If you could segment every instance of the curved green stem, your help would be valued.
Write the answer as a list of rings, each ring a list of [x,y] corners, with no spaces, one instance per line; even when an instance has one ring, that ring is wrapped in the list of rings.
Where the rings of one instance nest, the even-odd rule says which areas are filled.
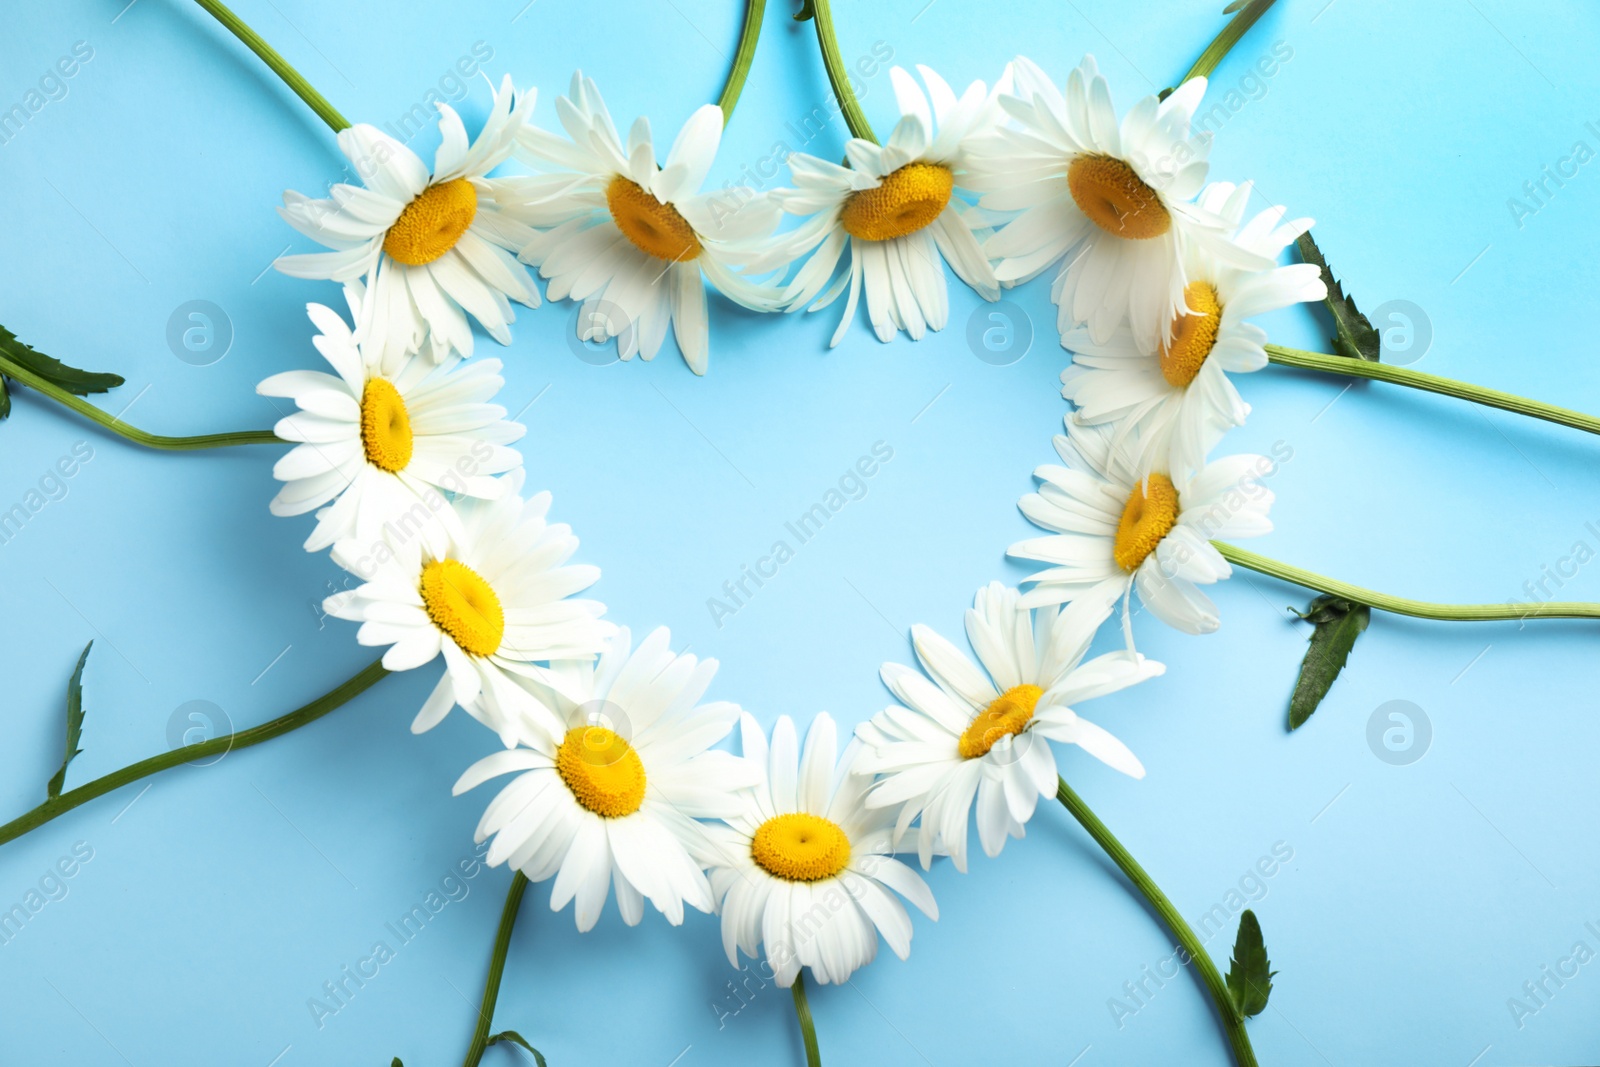
[[[1181,85],[1194,77],[1209,77],[1222,60],[1244,35],[1266,12],[1276,0],[1238,0],[1229,9],[1237,11],[1232,18],[1208,45],[1177,84]]]
[[[879,143],[851,87],[849,75],[840,52],[831,19],[829,0],[810,0],[816,32],[829,82],[849,129],[854,137]]]
[[[524,894],[530,883],[522,871],[516,871],[503,908],[484,988],[477,1025],[463,1067],[477,1067],[489,1043],[489,1033],[513,930]]]
[[[1212,541],[1212,545],[1231,563],[1307,588],[1396,614],[1445,621],[1497,621],[1533,618],[1600,618],[1600,603],[1568,602],[1481,604],[1447,604],[1421,601],[1393,596],[1340,581],[1269,558],[1224,542]]]
[[[765,0],[747,0],[744,20],[736,53],[718,104],[723,112],[725,125],[731,118],[751,67],[761,31],[765,5]]]
[[[1057,798],[1083,827],[1149,903],[1186,951],[1205,984],[1220,1018],[1239,1067],[1257,1067],[1257,1061],[1245,1029],[1244,1017],[1234,1002],[1223,978],[1190,925],[1142,867],[1085,803],[1059,776]]]
[[[796,1014],[802,1034],[808,1067],[821,1067],[820,1051],[813,1020],[804,986],[803,968],[796,976],[792,987],[792,991]]]
[[[218,0],[195,0],[199,5],[214,17],[252,51],[336,133],[349,127],[351,123],[339,112],[291,65],[274,49],[225,5]]]
[[[297,729],[329,713],[363,692],[387,674],[379,659],[335,689],[298,709],[268,723],[193,745],[185,746],[140,761],[48,800],[25,814],[0,826],[0,845],[7,843],[83,804],[137,780],[192,761],[225,754],[231,750],[251,747]]]
[[[1600,418],[1569,409],[1484,387],[1388,364],[1296,349],[1267,344],[1268,361],[1274,364],[1347,376],[1378,380],[1438,394],[1450,396],[1563,425],[1588,432],[1600,434]]]
[[[176,451],[187,451],[249,444],[282,443],[273,431],[263,430],[189,436],[167,436],[148,433],[128,424],[5,357],[0,355],[0,374],[20,382],[132,442],[149,448]]]

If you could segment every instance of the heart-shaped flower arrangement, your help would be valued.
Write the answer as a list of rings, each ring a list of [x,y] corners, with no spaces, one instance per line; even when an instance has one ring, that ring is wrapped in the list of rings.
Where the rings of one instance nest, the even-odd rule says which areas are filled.
[[[515,1032],[488,1036],[511,924],[527,883],[552,880],[551,905],[591,930],[612,894],[624,923],[639,924],[648,905],[679,925],[687,907],[718,913],[729,963],[747,955],[795,998],[810,1062],[820,1062],[803,979],[840,984],[875,957],[880,939],[905,959],[914,933],[906,902],[937,919],[932,892],[901,852],[966,870],[970,825],[989,858],[1022,833],[1041,797],[1057,796],[1147,898],[1204,980],[1239,1063],[1255,1063],[1243,1021],[1265,1008],[1272,977],[1259,923],[1245,910],[1226,979],[1172,904],[1060,775],[1051,743],[1075,745],[1118,772],[1143,777],[1138,757],[1078,709],[1164,672],[1134,648],[1134,605],[1187,634],[1216,631],[1219,613],[1202,590],[1241,564],[1323,592],[1306,616],[1318,625],[1290,714],[1298,726],[1328,690],[1373,607],[1442,619],[1597,614],[1593,605],[1445,606],[1399,600],[1310,574],[1219,541],[1267,533],[1275,456],[1213,454],[1250,412],[1229,377],[1278,363],[1408,384],[1595,430],[1589,417],[1380,364],[1373,330],[1333,281],[1300,220],[1278,207],[1249,212],[1250,184],[1206,183],[1210,136],[1190,127],[1210,70],[1272,0],[1250,0],[1176,88],[1119,112],[1091,56],[1060,81],[1025,57],[958,94],[929,68],[889,71],[901,119],[879,144],[848,86],[823,0],[808,5],[838,104],[853,133],[842,163],[790,153],[791,188],[704,188],[755,48],[763,5],[753,1],[723,100],[697,110],[663,151],[643,117],[622,137],[593,81],[577,74],[556,104],[559,131],[533,124],[534,94],[503,80],[475,137],[450,105],[438,104],[440,143],[431,165],[375,126],[349,124],[230,11],[201,0],[327,120],[360,183],[334,185],[325,199],[286,193],[282,218],[327,250],[279,258],[284,274],[343,283],[346,308],[309,307],[322,366],[272,375],[258,391],[293,404],[271,433],[170,440],[135,431],[78,398],[121,382],[68,368],[3,335],[0,371],[143,443],[167,448],[284,440],[273,514],[316,517],[305,549],[324,551],[356,579],[324,604],[382,659],[319,701],[255,731],[206,743],[219,749],[266,740],[326,714],[388,673],[444,666],[411,727],[426,732],[457,707],[496,733],[503,748],[465,770],[457,794],[509,774],[478,823],[488,865],[516,869],[469,1063]],[[802,730],[785,715],[767,732],[736,704],[707,699],[718,663],[674,650],[665,627],[635,638],[582,593],[599,578],[544,492],[525,494],[520,425],[495,400],[502,364],[475,352],[473,324],[506,345],[518,304],[538,309],[543,281],[545,300],[577,302],[577,341],[615,342],[619,357],[653,359],[669,334],[696,375],[710,369],[709,287],[753,312],[819,311],[843,299],[834,345],[862,310],[882,342],[944,329],[949,317],[946,269],[988,301],[1047,272],[1069,363],[1061,378],[1072,412],[1021,511],[1046,533],[1011,546],[1010,555],[1044,565],[1018,588],[981,587],[965,619],[972,655],[923,625],[911,630],[918,666],[884,665],[881,678],[897,702],[842,740],[826,713]],[[82,725],[80,661],[72,682],[66,757],[43,805],[0,829],[3,843],[106,791],[178,762],[161,756],[65,792]],[[1271,347],[1255,315],[1322,299],[1335,311],[1337,357]],[[1120,616],[1121,648],[1091,658],[1091,641]],[[751,593],[743,577],[707,606],[733,613]],[[873,448],[856,481],[893,455]],[[740,755],[717,747],[738,730]],[[1279,265],[1292,244],[1307,262]]]

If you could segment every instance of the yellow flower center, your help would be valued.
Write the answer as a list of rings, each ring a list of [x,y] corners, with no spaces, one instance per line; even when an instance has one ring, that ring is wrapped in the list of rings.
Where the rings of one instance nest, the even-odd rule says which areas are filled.
[[[433,262],[452,249],[473,222],[477,208],[477,192],[469,180],[459,178],[428,187],[408,204],[386,234],[383,248],[392,258],[404,264],[415,266]]]
[[[1152,472],[1145,481],[1133,487],[1120,519],[1113,547],[1113,559],[1125,571],[1131,573],[1154,551],[1161,541],[1176,525],[1179,507],[1178,495],[1168,475]]]
[[[806,813],[791,813],[777,816],[762,823],[753,836],[751,847],[752,858],[762,868],[776,877],[798,882],[815,882],[836,876],[847,866],[851,855],[850,839],[838,825],[824,818]]]
[[[852,236],[866,240],[881,241],[905,236],[923,229],[938,217],[950,201],[954,184],[952,170],[942,165],[918,162],[906,165],[887,175],[878,187],[854,191],[846,199],[840,218],[842,228]]]
[[[663,203],[635,182],[619,175],[612,178],[606,190],[607,205],[617,227],[638,249],[655,258],[674,262],[693,260],[701,254],[702,246],[694,230],[673,205]]]
[[[504,635],[505,623],[503,610],[498,596],[487,582],[473,569],[456,559],[430,561],[424,566],[420,583],[420,590],[426,612],[438,628],[454,640],[463,651],[476,656],[488,656],[498,651]]]
[[[557,751],[556,767],[561,777],[578,802],[586,809],[606,818],[626,817],[640,809],[646,792],[646,777],[642,761],[628,741],[610,729],[593,724],[569,729]]]
[[[1040,686],[1025,684],[1009,688],[975,717],[960,737],[958,747],[962,759],[973,759],[983,756],[1004,737],[1015,735],[1023,731],[1031,720],[1036,706],[1044,691]]]
[[[1186,305],[1191,311],[1181,312],[1174,322],[1171,339],[1163,346],[1160,356],[1160,366],[1163,377],[1171,385],[1178,388],[1186,387],[1194,380],[1217,341],[1220,325],[1221,306],[1216,289],[1209,282],[1197,281],[1186,286],[1184,293]]]
[[[1085,154],[1074,157],[1068,169],[1067,180],[1072,198],[1083,213],[1104,231],[1118,237],[1139,240],[1155,238],[1167,233],[1171,226],[1171,217],[1156,191],[1141,179],[1128,163],[1110,156]]]
[[[368,379],[364,388],[360,406],[360,426],[362,443],[367,462],[391,474],[405,469],[410,462],[413,452],[413,437],[407,408],[399,392],[389,381],[379,378]]]

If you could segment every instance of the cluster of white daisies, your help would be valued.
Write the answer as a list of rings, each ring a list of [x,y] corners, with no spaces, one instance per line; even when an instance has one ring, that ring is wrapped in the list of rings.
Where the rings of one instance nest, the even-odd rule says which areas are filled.
[[[370,125],[345,129],[338,142],[365,185],[335,185],[328,200],[287,194],[283,217],[332,251],[282,258],[285,273],[343,282],[351,318],[313,304],[314,342],[333,372],[293,371],[267,378],[259,392],[295,402],[275,431],[297,445],[276,464],[275,515],[316,514],[307,550],[323,549],[362,582],[326,601],[395,672],[444,660],[444,673],[412,724],[421,733],[457,706],[496,732],[505,747],[464,773],[455,792],[513,773],[478,824],[491,861],[553,883],[550,903],[591,929],[613,888],[623,921],[638,924],[646,901],[677,924],[686,906],[720,912],[726,953],[761,958],[785,987],[807,966],[818,983],[840,982],[874,957],[880,936],[904,958],[913,932],[904,900],[937,917],[928,885],[894,854],[915,848],[924,869],[940,854],[964,871],[970,815],[985,853],[996,856],[1058,784],[1052,742],[1072,743],[1124,774],[1144,774],[1125,745],[1072,708],[1163,672],[1131,647],[1130,589],[1159,617],[1192,633],[1216,628],[1215,608],[1196,588],[1229,573],[1208,539],[1267,531],[1264,457],[1206,457],[1248,410],[1225,374],[1264,366],[1263,333],[1247,317],[1324,294],[1315,269],[1275,261],[1309,221],[1283,223],[1281,207],[1244,219],[1249,186],[1204,185],[1208,138],[1190,136],[1202,79],[1117,116],[1091,57],[1059,88],[1025,58],[1010,65],[993,91],[976,82],[958,97],[933,71],[891,71],[901,117],[883,145],[851,139],[845,165],[791,155],[794,189],[703,193],[724,122],[716,106],[697,110],[660,161],[645,118],[622,140],[593,82],[578,76],[556,106],[563,134],[532,125],[533,96],[504,81],[476,141],[446,104],[433,167]],[[1026,594],[995,583],[979,591],[965,624],[977,661],[922,625],[911,636],[922,669],[886,664],[881,677],[899,702],[860,727],[841,752],[833,719],[819,714],[802,738],[786,716],[767,734],[734,703],[703,701],[718,664],[672,651],[665,628],[633,641],[582,593],[599,570],[570,562],[578,543],[567,526],[548,521],[549,493],[524,498],[518,426],[494,402],[501,363],[473,355],[471,320],[506,344],[515,301],[536,308],[541,296],[523,264],[537,265],[550,298],[583,301],[579,333],[651,359],[671,325],[690,367],[703,373],[709,348],[706,284],[756,311],[817,309],[848,293],[836,344],[862,295],[879,338],[941,329],[949,316],[944,264],[987,299],[1060,263],[1052,291],[1072,364],[1062,377],[1075,410],[1056,443],[1065,466],[1043,467],[1022,511],[1053,534],[1013,546],[1011,554],[1048,563]],[[1127,647],[1088,659],[1090,644],[1121,598]],[[537,173],[489,177],[513,156]],[[717,748],[738,726],[742,756]],[[780,233],[784,213],[810,217]]]

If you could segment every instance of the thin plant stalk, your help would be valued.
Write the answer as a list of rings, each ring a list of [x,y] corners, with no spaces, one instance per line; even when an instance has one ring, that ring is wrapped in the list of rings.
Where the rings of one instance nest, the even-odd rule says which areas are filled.
[[[257,430],[189,436],[168,436],[149,433],[127,423],[7,358],[0,356],[0,373],[21,383],[133,443],[153,449],[173,451],[189,451],[252,444],[274,444],[282,442],[272,430]]]
[[[380,658],[338,687],[296,710],[265,724],[179,748],[142,760],[49,799],[30,811],[0,826],[0,845],[10,842],[89,801],[151,775],[198,760],[253,746],[283,735],[319,719],[365,691],[389,673],[382,665]]]
[[[1222,1023],[1230,1046],[1239,1067],[1259,1067],[1245,1028],[1245,1018],[1235,1003],[1225,981],[1192,928],[1168,897],[1158,887],[1143,868],[1065,780],[1058,777],[1057,798],[1113,861],[1150,905],[1178,941],[1202,979]]]

